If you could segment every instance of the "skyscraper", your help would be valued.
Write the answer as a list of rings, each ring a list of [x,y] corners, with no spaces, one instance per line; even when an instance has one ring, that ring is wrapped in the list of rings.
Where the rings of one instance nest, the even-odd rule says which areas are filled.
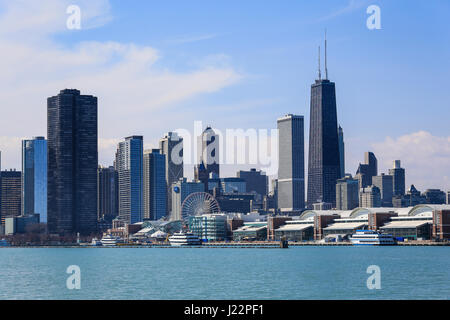
[[[377,160],[375,156],[372,152],[365,152],[365,162],[362,164],[360,163],[356,173],[355,179],[356,178],[359,180],[360,184],[360,188],[364,188],[368,186],[372,185],[372,177],[377,176]]]
[[[209,177],[212,172],[220,178],[220,160],[219,153],[220,143],[219,136],[209,125],[198,138],[198,149],[199,153],[198,160],[198,164],[203,163],[207,172]]]
[[[47,221],[47,142],[44,137],[36,137],[31,140],[22,140],[22,214],[27,216],[35,214],[40,214],[40,221],[46,223]]]
[[[51,233],[74,233],[89,234],[97,230],[97,178],[98,156],[98,131],[97,120],[98,114],[97,97],[89,95],[80,95],[80,90],[70,89],[64,89],[56,96],[47,99],[47,136],[48,142],[47,161],[47,202],[48,228]]]
[[[342,178],[337,180],[336,189],[336,210],[351,210],[359,206],[359,202],[359,196],[358,198],[359,190],[359,185],[358,180],[354,179],[350,176],[346,176],[348,177]]]
[[[405,169],[401,168],[401,164],[400,160],[394,160],[394,165],[392,169],[389,169],[389,173],[393,178],[393,194],[396,196],[403,196],[405,193]]]
[[[382,173],[381,175],[372,177],[372,185],[378,187],[380,191],[381,197],[381,206],[386,207],[392,207],[393,203],[392,204],[393,190],[393,176]]]
[[[345,152],[344,135],[343,130],[341,126],[339,126],[338,131],[339,150],[340,160],[340,174],[341,178],[345,177]]]
[[[170,216],[172,209],[172,195],[171,188],[172,184],[178,180],[183,177],[183,138],[174,132],[168,132],[159,142],[159,146],[161,154],[165,155],[165,175],[167,190],[167,211]]]
[[[104,220],[110,222],[118,215],[118,176],[117,172],[113,166],[105,167],[99,166],[98,171],[98,220]]]
[[[253,168],[249,171],[245,171],[241,170],[237,172],[237,177],[241,178],[241,179],[245,180],[246,184],[246,192],[249,193],[254,192],[261,196],[261,198],[268,194],[268,176],[263,172],[261,170],[257,171],[257,170]]]
[[[310,122],[309,149],[308,178],[308,207],[312,207],[313,203],[323,202],[332,203],[334,207],[336,203],[336,182],[341,176],[341,170],[339,146],[337,118],[337,113],[335,89],[335,83],[328,80],[326,53],[325,47],[325,64],[326,74],[325,79],[321,79],[320,64],[320,54],[319,57],[319,78],[311,87]]]
[[[118,173],[119,205],[119,216],[124,219],[127,223],[132,224],[143,220],[143,136],[131,136],[124,139],[126,140],[119,143],[116,155],[116,169]]]
[[[294,211],[303,210],[305,206],[304,160],[304,117],[290,114],[278,119],[279,141],[279,156],[278,179],[278,208],[282,211]]]
[[[11,171],[4,171],[0,172],[0,195],[1,200],[0,205],[0,219],[2,225],[4,225],[6,217],[15,217],[21,215],[21,171],[9,170]]]
[[[144,219],[159,220],[167,215],[167,197],[166,174],[166,156],[160,153],[160,149],[154,149],[150,152],[148,151],[144,152],[144,162],[143,166],[144,170],[144,184],[143,188],[144,192]]]

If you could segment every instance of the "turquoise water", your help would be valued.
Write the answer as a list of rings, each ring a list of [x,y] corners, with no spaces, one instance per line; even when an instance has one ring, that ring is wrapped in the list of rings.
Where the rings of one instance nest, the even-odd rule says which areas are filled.
[[[450,247],[297,247],[286,249],[164,248],[29,248],[0,248],[0,299],[237,299],[450,299]],[[81,290],[69,290],[66,286],[66,279],[70,276],[66,272],[68,265],[78,265],[81,270]],[[369,265],[378,265],[381,270],[381,290],[368,290],[366,283],[369,276],[366,272]]]

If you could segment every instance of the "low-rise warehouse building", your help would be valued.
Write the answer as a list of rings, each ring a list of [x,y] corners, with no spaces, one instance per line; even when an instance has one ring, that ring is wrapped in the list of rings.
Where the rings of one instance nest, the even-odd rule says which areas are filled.
[[[287,221],[287,223],[275,230],[275,240],[280,240],[284,237],[289,241],[309,241],[314,239],[314,225],[312,224],[299,223],[295,223],[295,221]]]
[[[396,220],[387,223],[379,229],[384,233],[390,234],[397,238],[402,238],[412,240],[423,240],[431,238],[432,229],[432,225],[429,221],[419,220]]]
[[[249,240],[262,241],[266,240],[267,236],[267,223],[252,223],[250,224],[246,224],[243,226],[233,231],[233,241],[242,241]]]

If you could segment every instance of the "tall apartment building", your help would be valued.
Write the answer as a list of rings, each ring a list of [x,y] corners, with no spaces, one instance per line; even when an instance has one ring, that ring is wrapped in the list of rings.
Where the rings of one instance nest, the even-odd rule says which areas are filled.
[[[381,195],[380,190],[378,187],[374,186],[370,186],[370,187],[361,188],[359,194],[359,205],[360,207],[371,208],[381,207]]]
[[[143,210],[144,206],[143,195],[143,136],[131,136],[125,138],[125,141],[119,142],[116,154],[116,169],[118,173],[118,179],[119,217],[129,224],[132,224],[143,221]]]
[[[359,206],[359,183],[357,179],[354,179],[350,176],[338,180],[336,186],[336,210],[351,210]]]
[[[117,172],[113,166],[105,167],[99,166],[98,171],[98,213],[98,219],[100,220],[111,221],[118,216],[118,176]]]
[[[98,114],[97,97],[89,95],[81,95],[79,90],[71,89],[60,90],[59,95],[48,98],[47,103],[47,195],[47,212],[48,228],[50,233],[89,234],[97,231],[97,179],[98,157],[98,129],[97,120]]]
[[[389,169],[389,173],[393,178],[393,195],[396,196],[403,196],[405,193],[405,169],[401,167],[401,162],[400,160],[396,160],[395,159],[394,164],[392,169]]]
[[[378,174],[377,158],[375,156],[372,152],[365,152],[365,162],[362,164],[360,163],[357,170],[355,178],[359,179],[359,186],[360,188],[364,188],[372,185],[372,177],[377,176]]]
[[[372,185],[378,187],[380,191],[381,195],[381,206],[384,207],[391,207],[393,206],[392,202],[393,194],[393,176],[389,175],[381,174],[382,175],[372,177]]]
[[[2,171],[0,174],[0,199],[1,197],[0,206],[0,216],[1,224],[5,226],[5,219],[8,217],[16,217],[21,215],[21,171],[9,170],[11,171]]]

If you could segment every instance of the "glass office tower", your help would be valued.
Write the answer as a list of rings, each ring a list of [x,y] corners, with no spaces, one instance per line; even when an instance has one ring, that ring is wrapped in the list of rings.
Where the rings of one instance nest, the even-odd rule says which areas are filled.
[[[150,152],[145,152],[144,155],[144,219],[159,220],[167,215],[167,197],[166,174],[166,156],[160,153],[160,149],[154,149]]]
[[[47,223],[47,142],[44,137],[36,137],[31,140],[22,140],[22,215],[27,215],[40,214],[40,222]]]

